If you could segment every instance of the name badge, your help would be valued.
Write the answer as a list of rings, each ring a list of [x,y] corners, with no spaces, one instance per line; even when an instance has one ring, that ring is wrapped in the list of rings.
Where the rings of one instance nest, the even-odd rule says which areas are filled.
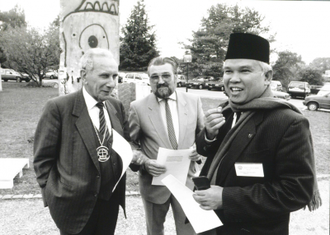
[[[235,163],[235,165],[236,175],[242,177],[264,177],[263,167],[262,163]]]

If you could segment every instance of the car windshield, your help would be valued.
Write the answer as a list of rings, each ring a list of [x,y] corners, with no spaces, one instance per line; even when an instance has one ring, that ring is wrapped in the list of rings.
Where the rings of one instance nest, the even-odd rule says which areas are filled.
[[[290,82],[289,87],[293,87],[304,86],[304,83],[302,82]]]

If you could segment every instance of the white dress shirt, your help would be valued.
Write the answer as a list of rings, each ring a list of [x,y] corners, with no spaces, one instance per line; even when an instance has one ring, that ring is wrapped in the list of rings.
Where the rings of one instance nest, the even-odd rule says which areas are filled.
[[[175,133],[176,139],[177,139],[177,143],[179,143],[179,122],[177,104],[177,96],[175,91],[168,99],[168,102],[172,117],[173,125]],[[157,97],[158,103],[159,101],[161,115],[164,125],[166,132],[168,132],[167,128],[166,113],[165,107],[165,103],[164,99],[160,98]]]
[[[86,90],[84,86],[83,88],[83,97],[84,97],[88,112],[94,126],[99,130],[100,123],[99,120],[99,115],[100,109],[95,105],[98,103]],[[111,124],[110,120],[109,115],[106,108],[103,108],[106,122],[107,127],[108,127],[109,133],[111,136]],[[105,102],[102,103],[105,105]]]

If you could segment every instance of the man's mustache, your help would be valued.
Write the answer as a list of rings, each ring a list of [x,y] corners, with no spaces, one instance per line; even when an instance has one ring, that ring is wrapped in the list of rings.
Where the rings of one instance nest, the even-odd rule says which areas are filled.
[[[168,88],[170,86],[168,84],[164,83],[160,84],[157,84],[157,88],[166,87]]]

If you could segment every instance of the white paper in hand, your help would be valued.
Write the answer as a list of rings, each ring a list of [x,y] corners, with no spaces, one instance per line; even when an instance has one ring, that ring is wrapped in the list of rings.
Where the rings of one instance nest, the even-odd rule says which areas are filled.
[[[196,233],[201,233],[213,229],[222,225],[222,223],[213,210],[206,210],[202,209],[198,203],[194,200],[193,196],[193,192],[172,175],[167,175],[161,182],[168,188],[178,201],[180,204],[188,219]]]
[[[185,184],[186,181],[191,160],[190,161],[189,156],[192,151],[191,149],[182,149],[178,150],[168,149],[160,147],[158,152],[157,161],[157,162],[166,166],[166,172],[157,177],[153,177],[152,184],[153,185],[164,185],[161,181],[163,178],[170,174],[174,175],[177,179]]]

